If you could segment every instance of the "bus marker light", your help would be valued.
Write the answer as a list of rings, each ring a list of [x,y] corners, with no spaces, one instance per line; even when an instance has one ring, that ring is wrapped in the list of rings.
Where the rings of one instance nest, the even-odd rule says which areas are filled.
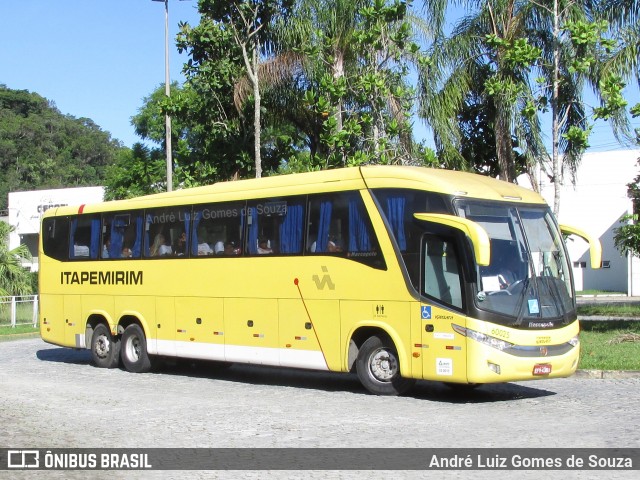
[[[295,340],[307,340],[307,337],[297,336],[296,335]]]
[[[488,368],[495,373],[499,375],[501,374],[501,369],[499,365],[494,363],[488,362]]]
[[[286,344],[286,348],[291,348],[292,345],[290,344]]]
[[[535,364],[533,368],[532,374],[537,376],[548,375],[551,373],[552,369],[552,365],[550,364]]]
[[[217,332],[213,332],[213,335],[219,336],[217,335],[223,335],[223,332],[219,332],[215,331]]]
[[[253,337],[256,338],[263,338],[264,336],[264,334],[253,334]]]
[[[190,341],[194,342],[192,341],[195,341],[195,338],[191,337],[190,340]]]
[[[418,352],[414,352],[413,355],[414,358],[418,358],[420,357],[420,353]]]

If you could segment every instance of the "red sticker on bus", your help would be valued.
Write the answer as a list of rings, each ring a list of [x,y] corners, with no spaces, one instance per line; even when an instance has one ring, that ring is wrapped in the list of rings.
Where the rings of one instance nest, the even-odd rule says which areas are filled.
[[[534,366],[532,374],[535,376],[545,375],[549,375],[551,373],[552,369],[552,368],[551,364],[536,364]]]

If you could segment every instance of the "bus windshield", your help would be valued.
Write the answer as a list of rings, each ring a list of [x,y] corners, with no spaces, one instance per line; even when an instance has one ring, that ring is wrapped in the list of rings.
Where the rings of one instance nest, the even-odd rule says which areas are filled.
[[[478,223],[488,232],[491,244],[491,261],[489,265],[477,268],[477,280],[476,303],[478,308],[510,316],[513,324],[534,327],[542,327],[546,325],[541,319],[556,319],[564,316],[573,310],[572,286],[568,259],[560,233],[548,207],[518,206],[465,200],[457,202],[456,207],[459,215]]]

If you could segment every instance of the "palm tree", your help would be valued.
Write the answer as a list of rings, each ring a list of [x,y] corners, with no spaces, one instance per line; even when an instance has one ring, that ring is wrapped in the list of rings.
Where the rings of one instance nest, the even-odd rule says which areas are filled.
[[[509,56],[508,46],[530,34],[532,13],[536,5],[532,2],[519,2],[515,0],[494,0],[487,2],[469,2],[469,7],[476,3],[481,3],[478,9],[460,20],[449,37],[438,39],[431,49],[432,64],[420,75],[421,101],[421,114],[433,128],[438,149],[452,163],[466,167],[460,153],[463,140],[457,121],[457,114],[462,111],[469,94],[484,96],[486,104],[493,104],[493,124],[499,175],[502,180],[514,181],[516,176],[513,147],[514,141],[522,150],[528,164],[532,165],[539,157],[543,150],[538,119],[522,115],[522,110],[526,107],[532,96],[529,81],[529,66],[514,63]],[[477,83],[480,78],[487,78],[483,85]],[[491,72],[490,78],[486,77],[487,67]]]
[[[26,245],[22,245],[11,250],[7,248],[9,234],[14,228],[5,222],[0,221],[0,296],[32,294],[32,290],[29,272],[22,266],[22,262],[31,260],[31,255]]]
[[[365,70],[372,76],[385,77],[385,72],[393,72],[384,81],[385,90],[402,91],[406,73],[401,63],[417,64],[419,53],[407,49],[402,58],[390,54],[394,36],[405,22],[397,22],[389,16],[378,38],[388,39],[370,44],[367,52],[363,52],[362,32],[366,30],[367,19],[363,11],[371,12],[392,6],[393,2],[365,0],[300,0],[287,20],[276,27],[276,57],[266,62],[271,74],[263,77],[276,80],[271,86],[272,99],[277,102],[279,114],[289,118],[292,123],[304,129],[308,136],[312,159],[318,156],[329,159],[330,149],[320,140],[329,123],[334,137],[339,137],[344,130],[345,122],[368,116],[374,120],[364,126],[356,139],[350,138],[351,148],[363,152],[365,139],[369,137],[372,144],[381,145],[386,125],[385,116],[401,124],[398,144],[394,146],[394,157],[401,156],[400,151],[410,152],[413,144],[408,123],[405,119],[407,108],[396,96],[372,91],[363,96],[350,82]],[[423,37],[432,37],[431,31],[437,23],[434,16],[427,21],[409,13],[405,16],[403,6],[398,11],[404,12],[400,16],[411,25],[410,41],[420,33]],[[438,0],[430,11],[442,12],[444,3]],[[344,149],[340,155],[340,164],[345,164],[346,158]],[[313,111],[322,103],[327,109]],[[387,95],[383,100],[379,95]]]
[[[611,26],[619,35],[622,45],[608,63],[603,66],[603,70],[617,72],[624,78],[629,79],[634,78],[640,86],[640,0],[603,0],[600,4],[599,14],[608,20]],[[616,133],[620,131],[624,134],[628,133],[626,119],[614,118]],[[640,103],[634,107],[636,115],[640,115]]]

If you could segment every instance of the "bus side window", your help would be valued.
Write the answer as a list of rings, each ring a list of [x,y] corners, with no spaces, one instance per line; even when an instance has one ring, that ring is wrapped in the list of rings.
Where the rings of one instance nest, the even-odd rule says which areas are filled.
[[[243,214],[244,202],[236,202],[232,203],[223,203],[195,206],[194,210],[190,249],[192,256],[233,255],[240,255],[240,249],[244,217]]]
[[[250,203],[247,209],[247,234],[246,251],[251,255],[259,255],[280,254],[285,255],[302,253],[304,226],[304,199],[300,197],[284,198],[277,198],[263,199]]]
[[[79,216],[72,219],[70,233],[69,256],[72,259],[94,260],[99,258],[101,225],[100,216]]]
[[[423,241],[424,266],[423,273],[423,294],[430,296],[447,304],[452,305],[458,308],[462,308],[462,290],[460,268],[459,260],[454,242],[432,235],[425,235]]]
[[[144,249],[145,257],[157,258],[170,256],[183,257],[187,255],[188,235],[190,231],[191,215],[189,207],[174,207],[172,208],[163,208],[148,210],[145,215],[144,244]],[[183,250],[179,251],[182,246]]]
[[[43,251],[46,256],[62,261],[69,259],[69,231],[70,223],[68,217],[57,217],[55,218],[48,218],[43,221],[42,232]]]
[[[101,257],[107,259],[139,258],[142,245],[142,215],[138,212],[133,213],[124,213],[112,215],[105,215],[103,220],[102,243]]]
[[[317,196],[310,198],[309,219],[309,227],[307,239],[307,252],[314,254],[329,254],[342,255],[377,268],[386,268],[378,246],[378,242],[369,217],[359,192],[341,192],[336,194]]]

